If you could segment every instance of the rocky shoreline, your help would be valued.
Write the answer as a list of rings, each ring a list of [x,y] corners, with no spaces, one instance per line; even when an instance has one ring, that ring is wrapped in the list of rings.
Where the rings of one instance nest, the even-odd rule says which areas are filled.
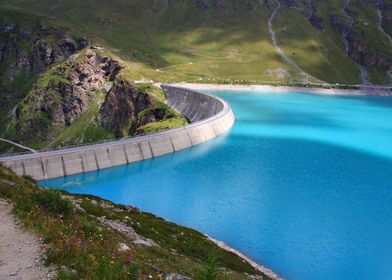
[[[233,85],[219,84],[185,83],[174,83],[173,86],[182,87],[197,90],[246,90],[244,89],[256,90],[262,92],[285,93],[291,92],[310,93],[317,94],[336,95],[371,96],[392,96],[392,88],[388,87],[363,87],[359,89],[350,89],[328,88],[315,87],[281,86],[259,85],[239,85],[231,84]]]
[[[269,277],[274,280],[282,280],[285,278],[282,278],[270,269],[269,269],[264,266],[257,263],[242,253],[232,248],[222,241],[217,240],[207,235],[206,236],[207,238],[221,248],[227,251],[236,255],[252,266],[252,267],[261,272]]]

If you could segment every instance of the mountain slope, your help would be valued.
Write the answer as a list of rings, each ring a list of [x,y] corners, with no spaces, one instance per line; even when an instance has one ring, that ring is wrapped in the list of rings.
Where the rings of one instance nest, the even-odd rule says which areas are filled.
[[[302,81],[303,77],[299,71],[284,61],[273,46],[268,26],[268,21],[279,2],[271,0],[213,0],[135,1],[116,0],[112,1],[97,0],[83,1],[43,1],[33,0],[25,1],[7,0],[1,9],[12,8],[47,16],[69,28],[78,36],[88,36],[93,42],[115,51],[126,62],[130,78],[135,79],[152,79],[162,81],[190,81],[202,78],[206,81],[221,80],[225,79],[291,82]],[[278,41],[286,55],[315,79],[335,83],[355,84],[361,82],[358,62],[363,64],[369,72],[369,79],[376,83],[386,83],[390,81],[387,72],[391,63],[391,46],[386,35],[380,31],[376,16],[379,6],[384,11],[386,19],[390,8],[388,2],[356,0],[349,1],[348,7],[354,21],[351,41],[360,43],[352,43],[352,48],[367,48],[366,52],[358,51],[350,58],[345,53],[344,43],[338,27],[333,24],[333,16],[338,15],[346,19],[343,9],[345,2],[341,0],[323,1],[279,0],[281,7],[272,21]],[[363,59],[368,53],[381,55],[387,63],[381,66]],[[390,30],[390,21],[384,19],[383,23],[386,31]]]
[[[15,107],[14,113],[4,120],[6,127],[3,133],[4,138],[38,149],[47,148],[56,148],[60,146],[82,144],[149,133],[186,124],[188,120],[164,104],[164,95],[160,90],[146,85],[137,86],[119,75],[122,68],[117,61],[101,54],[98,50],[87,48],[72,55],[68,59],[56,63],[40,74],[38,79],[27,94]],[[8,148],[0,147],[3,151]]]

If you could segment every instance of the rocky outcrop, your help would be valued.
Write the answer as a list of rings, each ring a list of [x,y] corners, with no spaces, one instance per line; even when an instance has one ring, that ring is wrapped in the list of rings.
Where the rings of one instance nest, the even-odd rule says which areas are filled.
[[[42,74],[29,93],[16,107],[15,114],[10,124],[10,134],[5,134],[6,138],[31,145],[37,143],[53,146],[59,146],[83,143],[85,127],[99,130],[91,130],[90,135],[97,131],[110,139],[143,134],[152,130],[186,124],[186,119],[165,104],[156,100],[145,87],[138,88],[135,84],[119,76],[121,67],[117,61],[101,54],[95,49],[86,49],[72,55],[65,61],[52,67]],[[148,124],[169,120],[162,126],[156,125],[146,131],[142,128]],[[78,127],[64,137],[59,137],[65,129],[74,126]],[[74,124],[83,116],[87,116],[76,124]]]
[[[71,125],[86,111],[93,100],[97,91],[102,91],[105,84],[114,79],[121,68],[117,62],[107,57],[102,56],[89,50],[85,51],[87,52],[71,56],[68,60],[61,64],[50,69],[47,73],[43,74],[33,89],[23,101],[16,109],[16,117],[17,121],[16,128],[21,135],[26,135],[31,139],[37,141],[49,141],[55,139],[62,130]]]
[[[297,12],[304,17],[308,19],[312,26],[321,30],[324,29],[325,25],[324,20],[322,17],[318,16],[316,7],[314,5],[312,0],[307,1],[291,0],[279,0],[279,1],[282,6],[286,6],[291,9]]]
[[[239,10],[244,10],[251,11],[262,6],[267,2],[266,4],[268,7],[268,0],[214,0],[210,1],[204,0],[197,0],[199,1],[195,1],[196,6],[198,9],[206,11],[206,10],[212,9],[224,11],[228,10],[232,11]]]
[[[204,10],[210,9],[209,8],[208,3],[207,5],[204,1],[200,0],[198,1],[196,1],[196,5],[199,9]]]
[[[324,21],[321,17],[317,16],[317,15],[314,11],[311,16],[308,19],[309,21],[312,25],[313,26],[321,30],[324,29],[325,25]]]
[[[154,100],[149,94],[141,92],[133,83],[120,79],[116,79],[112,88],[107,95],[101,109],[99,117],[100,123],[108,130],[114,133],[116,137],[123,137],[134,133],[139,124],[137,120],[138,114],[153,104]]]
[[[349,36],[349,44],[348,55],[351,59],[355,61],[361,65],[368,67],[376,66],[384,70],[384,71],[388,71],[392,66],[392,58],[385,56],[371,48],[355,38],[355,36]]]
[[[350,58],[359,64],[363,66],[368,67],[376,66],[386,71],[392,67],[392,58],[384,55],[380,53],[358,40],[354,30],[353,29],[353,23],[347,19],[334,13],[331,17],[331,22],[334,27],[344,38],[345,43],[346,53]]]
[[[1,45],[0,62],[8,62],[8,66],[16,68],[11,73],[13,78],[21,71],[26,70],[38,73],[45,70],[54,63],[64,60],[72,54],[88,45],[88,41],[85,38],[75,39],[59,29],[55,27],[49,28],[42,22],[38,21],[36,27],[32,26],[21,26],[0,18],[0,34],[4,40]]]
[[[40,73],[47,70],[53,64],[64,60],[74,53],[88,45],[88,41],[84,38],[76,39],[72,37],[57,27],[48,27],[43,21],[38,21],[34,24],[21,22],[15,23],[8,19],[0,18],[0,103],[0,110],[7,111],[15,105],[29,90],[28,85],[32,85],[31,81]]]
[[[381,12],[382,19],[381,22],[381,27],[388,35],[392,37],[392,3],[387,3],[387,1],[383,0],[378,0],[377,2],[378,8]]]

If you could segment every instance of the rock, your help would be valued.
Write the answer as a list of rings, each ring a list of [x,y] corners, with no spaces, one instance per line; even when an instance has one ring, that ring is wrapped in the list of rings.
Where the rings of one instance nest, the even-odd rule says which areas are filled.
[[[0,32],[7,33],[15,29],[16,25],[17,24],[10,23],[2,19],[0,19]]]
[[[384,54],[379,53],[362,42],[356,37],[358,37],[353,30],[351,25],[348,19],[340,15],[334,14],[331,17],[331,23],[335,28],[341,35],[346,34],[347,40],[347,55],[353,60],[359,64],[368,67],[376,66],[387,71],[392,67],[392,58],[382,55]]]
[[[111,79],[117,75],[121,68],[117,62],[107,57],[104,57],[92,51],[88,50],[85,56],[82,54],[77,54],[70,57],[66,62],[55,67],[51,72],[50,76],[45,77],[47,85],[42,87],[42,82],[38,82],[30,93],[20,106],[17,107],[16,112],[17,122],[16,127],[19,133],[36,141],[46,141],[55,139],[62,132],[56,128],[63,129],[71,125],[86,112],[89,106],[94,99],[95,93],[99,90],[103,90],[104,85]],[[64,48],[68,48],[68,52],[72,52],[76,46],[74,41],[68,39],[62,42]],[[52,50],[49,48],[44,48],[40,54],[47,59],[51,59]]]
[[[213,0],[214,6],[219,9],[226,9],[228,7],[226,3],[225,4],[225,0]]]
[[[121,252],[125,252],[130,250],[129,246],[127,244],[123,243],[119,243],[118,246],[118,251]]]
[[[193,280],[190,278],[182,275],[171,273],[167,275],[166,274],[165,280]]]
[[[315,13],[311,13],[313,14],[308,18],[309,21],[312,25],[313,26],[321,30],[324,29],[325,25],[324,20],[320,17],[318,17]]]
[[[138,247],[145,248],[151,247],[155,247],[156,245],[156,243],[151,240],[143,239],[136,239],[138,240],[134,240],[132,243]]]
[[[67,57],[74,53],[79,49],[79,45],[78,44],[73,38],[69,37],[64,37],[66,38],[61,39],[59,43],[59,44],[63,51],[65,56]]]
[[[199,9],[204,10],[210,9],[209,8],[208,4],[207,4],[203,1],[199,1],[201,0],[197,1],[196,0],[196,5]]]
[[[67,275],[67,276],[71,278],[75,277],[75,276],[77,273],[77,271],[68,267],[64,265],[59,268]],[[48,275],[48,278],[50,278],[51,274],[50,276],[50,272]]]
[[[350,35],[348,41],[349,50],[348,48],[348,55],[351,59],[364,66],[368,67],[377,66],[381,68],[387,72],[392,66],[392,58],[383,55],[372,49],[360,41],[356,39],[355,34]]]
[[[152,97],[146,93],[140,92],[133,83],[120,79],[116,79],[110,91],[107,95],[101,109],[99,116],[100,121],[103,127],[114,133],[116,137],[123,137],[133,133],[137,129],[136,117],[139,113],[150,106],[155,101]]]
[[[137,245],[135,246],[146,247],[154,247],[159,246],[152,240],[144,237],[136,233],[133,228],[119,221],[111,220],[107,219],[103,217],[100,217],[99,220],[102,224],[111,228],[119,232],[124,235],[128,238],[133,241],[133,244]]]
[[[37,24],[39,29],[44,32],[48,32],[49,30],[43,21],[39,21]]]
[[[48,27],[43,21],[37,21],[35,25],[26,24],[22,21],[17,24],[13,22],[0,18],[0,34],[3,39],[0,43],[0,63],[3,70],[0,76],[0,109],[7,111],[14,107],[27,92],[20,92],[20,85],[25,82],[22,77],[26,77],[26,82],[30,80],[36,75],[46,70],[52,65],[67,58],[77,51],[85,47],[88,42],[85,38],[79,39],[75,39],[59,29],[54,27]]]

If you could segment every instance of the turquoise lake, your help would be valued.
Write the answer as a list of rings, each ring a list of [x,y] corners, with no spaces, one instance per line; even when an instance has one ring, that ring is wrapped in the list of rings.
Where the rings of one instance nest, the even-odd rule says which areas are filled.
[[[100,171],[40,182],[45,186],[66,190],[75,193],[93,194],[120,203],[133,205],[177,223],[197,229],[243,252],[254,260],[270,268],[284,278],[297,280],[352,279],[392,279],[392,97],[340,96],[329,96],[300,93],[275,94],[241,90],[237,91],[217,91],[211,92],[229,101],[236,116],[235,126],[228,134],[194,148],[162,157],[142,162]]]

